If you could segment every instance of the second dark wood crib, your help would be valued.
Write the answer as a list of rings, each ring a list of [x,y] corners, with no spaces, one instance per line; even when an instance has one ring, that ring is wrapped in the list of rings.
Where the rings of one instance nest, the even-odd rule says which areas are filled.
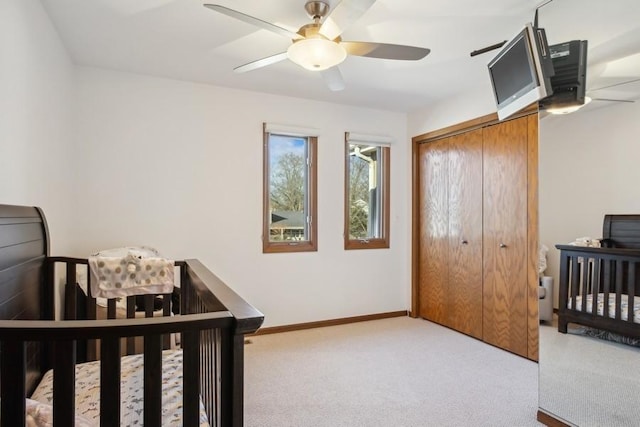
[[[607,331],[634,338],[640,337],[640,215],[606,215],[603,224],[603,232],[602,247],[598,248],[563,245],[555,246],[561,251],[559,289],[558,328],[560,332],[566,333],[568,323],[575,323]]]

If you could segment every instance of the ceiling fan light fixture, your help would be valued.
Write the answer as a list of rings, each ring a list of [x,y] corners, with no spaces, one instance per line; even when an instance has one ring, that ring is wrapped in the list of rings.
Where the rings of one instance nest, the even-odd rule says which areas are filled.
[[[545,110],[549,113],[559,115],[572,113],[577,111],[584,106],[590,103],[593,100],[589,97],[585,95],[585,100],[583,104],[567,106],[552,108],[548,108]]]
[[[333,41],[319,37],[317,38],[307,38],[302,40],[296,41],[288,48],[287,53],[290,60],[304,68],[313,71],[322,71],[342,63],[346,59],[347,53],[345,49],[339,44]]]

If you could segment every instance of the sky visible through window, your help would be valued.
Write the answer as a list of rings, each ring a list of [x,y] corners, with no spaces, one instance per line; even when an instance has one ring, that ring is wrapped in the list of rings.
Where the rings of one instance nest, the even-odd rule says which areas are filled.
[[[297,155],[304,156],[305,140],[304,138],[276,135],[271,134],[269,139],[270,167],[273,170],[280,158],[287,153],[292,153]]]

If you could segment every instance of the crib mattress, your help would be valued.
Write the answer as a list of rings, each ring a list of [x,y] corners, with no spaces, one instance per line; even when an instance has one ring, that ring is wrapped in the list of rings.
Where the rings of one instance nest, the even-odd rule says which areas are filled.
[[[167,350],[163,352],[162,363],[163,370],[162,379],[162,426],[182,426],[182,384],[183,378],[182,350]],[[122,357],[121,365],[121,425],[141,425],[143,409],[143,354]],[[100,410],[100,361],[76,364],[76,412],[99,424]],[[49,370],[45,375],[30,399],[45,403],[52,404],[53,398],[53,371]],[[203,404],[200,401],[200,427],[209,426]]]
[[[628,318],[629,309],[628,296],[626,295],[621,295],[621,318],[626,321]],[[636,296],[634,299],[634,305],[633,310],[634,314],[632,322],[640,324],[640,297]],[[598,294],[596,312],[600,316],[604,316],[604,309],[605,303],[604,293]],[[616,294],[609,294],[609,317],[614,318],[615,316],[616,302]],[[593,313],[593,295],[588,293],[586,300],[586,307],[584,312]],[[576,296],[576,310],[582,311],[582,296]],[[569,309],[572,309],[572,301],[570,297],[567,305]]]

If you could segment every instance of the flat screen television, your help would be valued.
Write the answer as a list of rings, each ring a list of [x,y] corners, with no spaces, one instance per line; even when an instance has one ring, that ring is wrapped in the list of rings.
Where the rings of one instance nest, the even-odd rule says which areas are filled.
[[[535,102],[552,94],[552,89],[550,77],[554,74],[544,28],[534,28],[531,24],[527,24],[517,35],[507,42],[498,54],[488,64],[489,72],[497,107],[498,117],[502,120]]]

